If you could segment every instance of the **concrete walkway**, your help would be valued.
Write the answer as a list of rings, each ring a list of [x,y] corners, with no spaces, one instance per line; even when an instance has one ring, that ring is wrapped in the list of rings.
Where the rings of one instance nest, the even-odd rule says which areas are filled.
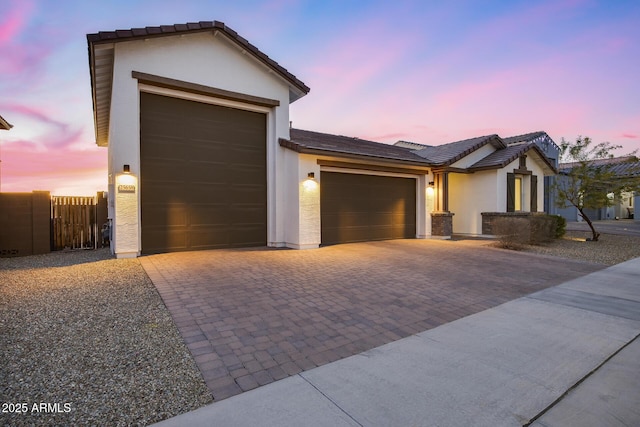
[[[640,257],[565,283],[351,357],[307,371],[162,422],[158,426],[457,426],[623,426],[640,425],[640,315]]]

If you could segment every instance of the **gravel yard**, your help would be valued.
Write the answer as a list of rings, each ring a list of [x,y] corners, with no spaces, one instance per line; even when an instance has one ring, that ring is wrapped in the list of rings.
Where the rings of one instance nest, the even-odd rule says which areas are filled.
[[[0,425],[146,425],[192,410],[210,402],[212,398],[166,307],[137,260],[113,260],[107,250],[58,252],[45,255],[0,260],[0,402],[3,412],[26,408],[26,413],[0,413]],[[587,232],[569,231],[565,238],[546,245],[525,247],[525,251],[610,265],[640,256],[640,237],[602,234],[600,242],[585,242]],[[41,402],[51,404],[44,412],[38,412]],[[60,413],[49,413],[55,408]]]
[[[587,262],[596,263],[607,265],[614,265],[640,256],[640,236],[606,234],[603,231],[597,242],[585,241],[585,239],[591,237],[591,232],[575,231],[567,231],[565,237],[554,241],[554,242],[538,246],[526,246],[525,251],[558,257],[582,260]]]
[[[155,288],[137,260],[113,260],[107,250],[94,251],[58,252],[45,255],[0,260],[0,402],[3,406],[0,415],[0,425],[146,425],[202,406],[212,399],[195,364]],[[10,413],[26,408],[26,414]],[[41,408],[41,402],[53,405]]]

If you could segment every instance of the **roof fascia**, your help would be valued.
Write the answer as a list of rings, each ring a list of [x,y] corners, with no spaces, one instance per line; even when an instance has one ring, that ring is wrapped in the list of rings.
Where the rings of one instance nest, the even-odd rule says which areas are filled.
[[[430,168],[431,164],[427,163],[417,162],[380,156],[358,154],[327,150],[308,148],[289,140],[280,137],[279,141],[279,145],[283,147],[302,154],[306,154],[328,156],[366,161],[374,161],[391,164],[398,164]]]
[[[489,143],[497,149],[506,148],[506,145],[502,139],[497,135],[491,135],[491,136],[474,145],[463,152],[448,160],[442,163],[443,166],[449,166],[476,151],[484,146]]]

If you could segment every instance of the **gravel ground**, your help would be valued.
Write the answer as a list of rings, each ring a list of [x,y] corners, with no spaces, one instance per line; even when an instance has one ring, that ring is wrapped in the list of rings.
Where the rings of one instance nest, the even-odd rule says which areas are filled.
[[[582,260],[588,262],[606,265],[614,265],[640,256],[640,236],[609,234],[601,231],[602,234],[597,242],[585,241],[586,238],[591,237],[591,232],[573,231],[567,231],[565,237],[554,241],[554,242],[538,246],[526,246],[524,251],[559,257]]]
[[[195,364],[159,295],[137,260],[118,260],[111,258],[107,250],[58,252],[45,255],[0,260],[0,405],[0,425],[145,425],[189,411],[211,402],[212,398]],[[10,413],[18,409],[26,409],[26,413]],[[42,402],[52,404],[48,408],[39,406]]]
[[[117,260],[110,257],[108,250],[57,252],[45,255],[0,260],[0,405],[0,425],[146,425],[195,409],[212,401],[210,393],[160,297],[137,260]],[[523,250],[551,256],[583,260],[587,262],[611,265],[640,256],[640,237],[602,234],[599,242],[585,242],[588,232],[568,231],[564,239],[540,246],[528,246]],[[52,404],[47,410],[57,409],[58,413],[37,412],[42,402]],[[26,414],[11,413],[17,405],[26,404]]]

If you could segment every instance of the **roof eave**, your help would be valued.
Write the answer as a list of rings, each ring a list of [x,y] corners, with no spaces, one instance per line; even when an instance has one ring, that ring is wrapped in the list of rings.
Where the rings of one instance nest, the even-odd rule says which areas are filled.
[[[506,148],[506,145],[498,135],[490,135],[485,139],[474,145],[463,152],[448,160],[440,164],[444,166],[449,166],[460,160],[481,148],[489,143],[497,149]]]
[[[391,164],[399,164],[422,167],[426,169],[432,167],[431,163],[392,158],[383,156],[379,156],[353,153],[334,150],[326,150],[314,148],[310,148],[287,139],[281,138],[279,140],[279,145],[283,147],[302,154],[321,155],[352,159],[373,161]]]

